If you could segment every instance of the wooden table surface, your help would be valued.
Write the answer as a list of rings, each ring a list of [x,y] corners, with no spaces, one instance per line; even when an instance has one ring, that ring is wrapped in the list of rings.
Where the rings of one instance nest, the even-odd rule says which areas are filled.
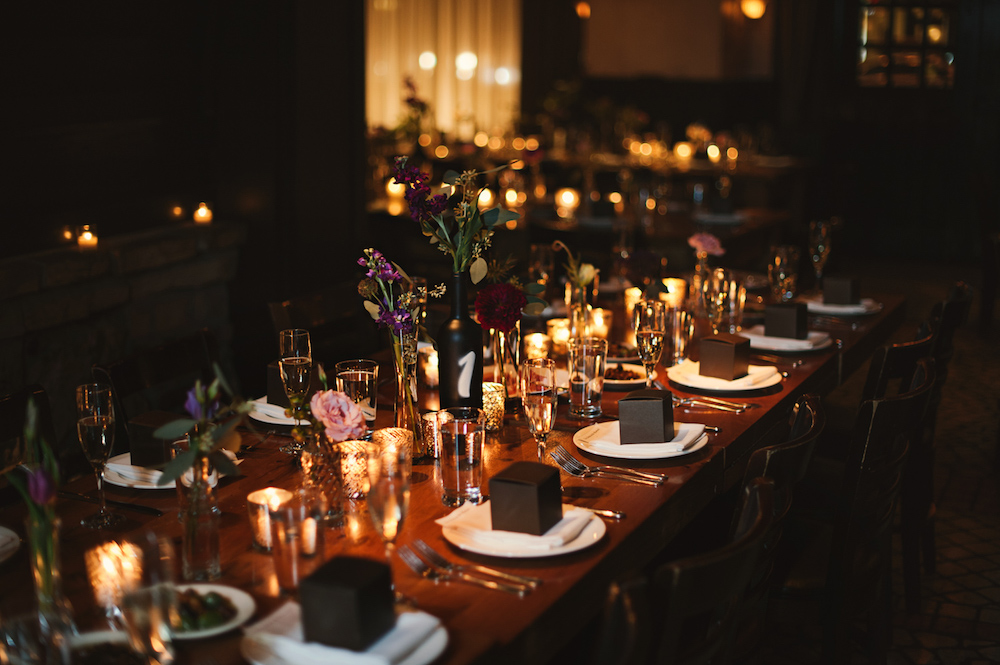
[[[825,393],[863,364],[872,349],[884,342],[903,320],[903,298],[885,295],[880,313],[859,319],[859,328],[837,326],[826,329],[840,342],[827,350],[788,357],[805,361],[799,366],[777,365],[789,375],[777,386],[738,395],[738,399],[760,405],[743,413],[675,410],[675,419],[721,426],[704,448],[682,457],[660,460],[610,460],[617,463],[668,474],[669,480],[659,488],[612,480],[561,476],[568,503],[626,511],[624,521],[605,521],[608,533],[595,545],[579,552],[546,558],[502,559],[472,554],[447,544],[434,520],[450,512],[441,502],[440,470],[436,464],[415,464],[410,509],[397,543],[405,544],[419,537],[457,562],[475,562],[543,578],[544,584],[523,598],[462,583],[436,583],[416,576],[395,557],[391,563],[397,588],[417,603],[420,609],[441,618],[449,633],[449,644],[439,663],[544,662],[570,638],[564,627],[580,627],[600,611],[608,585],[618,575],[646,564],[714,498],[739,482],[749,453],[769,441],[768,433],[785,421],[796,398],[807,392]],[[297,488],[301,477],[292,457],[277,450],[288,438],[272,434],[244,457],[240,475],[220,482],[222,583],[249,591],[257,603],[256,621],[287,600],[278,590],[270,555],[252,548],[245,496],[267,486]],[[158,518],[129,510],[119,510],[127,519],[121,527],[103,532],[79,527],[79,520],[97,510],[95,505],[69,500],[60,501],[64,589],[73,604],[81,630],[101,628],[101,615],[84,572],[83,553],[96,544],[147,528],[180,544],[176,491],[127,489],[108,485],[107,498],[159,508],[164,514]],[[327,556],[346,554],[383,559],[383,544],[371,527],[363,500],[349,504],[343,528],[327,529]],[[489,435],[484,456],[486,479],[516,460],[537,460],[535,445],[520,414],[508,414],[503,430]],[[25,544],[0,567],[1,611],[9,612],[28,609],[34,600]],[[179,642],[179,663],[244,663],[239,653],[240,630],[214,638]],[[583,460],[609,463],[574,448],[571,434],[589,422],[570,418],[562,404],[550,444],[562,444]],[[24,536],[24,507],[17,504],[0,510],[0,523]],[[617,416],[617,401],[624,393],[604,393],[605,419]],[[94,495],[93,478],[73,480],[66,489]],[[698,394],[671,383],[669,388],[679,396]],[[380,409],[379,424],[388,424],[390,409]],[[260,436],[248,430],[243,435],[250,444]]]

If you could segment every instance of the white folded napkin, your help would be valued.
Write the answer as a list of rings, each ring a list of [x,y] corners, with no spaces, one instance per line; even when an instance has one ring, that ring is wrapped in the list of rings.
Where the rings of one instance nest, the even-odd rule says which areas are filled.
[[[438,519],[437,523],[481,544],[499,547],[514,547],[531,550],[550,550],[567,544],[576,538],[593,517],[591,512],[563,504],[563,519],[540,536],[530,534],[492,529],[490,503],[486,501],[478,505],[465,504],[448,515]]]
[[[746,376],[730,381],[713,377],[702,376],[699,372],[700,363],[689,360],[685,360],[681,363],[668,369],[668,376],[676,375],[681,383],[694,387],[713,390],[735,390],[750,389],[754,386],[765,382],[777,374],[777,369],[773,366],[760,366],[750,365]]]
[[[839,315],[856,315],[874,312],[879,310],[880,306],[874,299],[868,298],[862,298],[860,303],[850,304],[841,304],[827,303],[823,301],[822,296],[811,296],[800,299],[806,302],[808,311],[818,314]]]
[[[266,655],[276,655],[283,661],[297,665],[390,665],[404,660],[429,638],[440,627],[440,620],[424,612],[404,612],[397,617],[396,625],[366,650],[361,652],[304,641],[300,605],[294,601],[289,601],[262,620],[244,629],[245,634],[241,646],[242,654],[253,662],[264,662]]]
[[[261,414],[275,418],[288,419],[285,413],[286,407],[279,405],[269,403],[266,396],[253,400],[253,410]]]
[[[637,454],[662,454],[683,452],[698,442],[705,430],[705,425],[696,423],[674,423],[675,436],[671,441],[659,443],[621,444],[619,421],[609,421],[577,434],[578,438],[593,452],[605,451],[613,455],[620,455],[623,450],[633,452]]]
[[[802,339],[768,336],[764,334],[764,326],[759,325],[743,331],[739,334],[749,339],[752,348],[762,348],[770,350],[805,351],[813,350],[826,343],[830,338],[830,333],[818,331],[809,331],[806,339]]]
[[[135,466],[130,463],[130,455],[126,453],[115,457],[108,461],[106,468],[115,472],[123,478],[135,482],[146,483],[154,485],[158,482],[162,474],[160,470],[139,466]],[[236,464],[242,463],[242,459],[237,459],[234,453],[227,450],[222,450],[223,454]],[[214,473],[210,477],[210,482],[213,487],[216,483],[218,475]],[[186,474],[189,485],[192,471],[188,470]]]

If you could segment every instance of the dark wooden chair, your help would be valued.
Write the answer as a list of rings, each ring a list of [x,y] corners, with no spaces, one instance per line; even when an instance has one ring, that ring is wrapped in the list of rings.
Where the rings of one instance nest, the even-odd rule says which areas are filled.
[[[268,303],[276,341],[279,331],[291,328],[309,329],[314,361],[322,363],[330,371],[336,362],[353,358],[368,357],[380,348],[380,337],[378,328],[365,309],[355,280],[337,283],[323,290],[282,301]],[[277,344],[275,344],[275,359],[277,359]]]
[[[40,435],[60,458],[60,467],[64,469],[72,456],[70,451],[63,451],[59,449],[52,418],[51,409],[47,394],[40,385],[32,385],[13,393],[0,396],[0,506],[12,502],[18,495],[4,478],[5,474],[26,461],[26,443],[24,437],[25,419],[29,400],[33,400],[37,409],[37,422]]]
[[[595,661],[603,664],[656,663],[675,665],[692,665],[713,663],[728,650],[733,634],[740,604],[749,585],[772,524],[773,508],[773,485],[770,480],[759,478],[753,480],[744,490],[735,540],[721,548],[664,564],[648,578],[633,578],[612,586],[599,644],[595,652]]]
[[[901,394],[863,402],[847,449],[840,489],[827,519],[798,520],[793,537],[783,538],[782,547],[789,563],[769,602],[771,618],[802,620],[808,604],[819,612],[812,615],[824,625],[824,661],[837,664],[850,662],[847,653],[855,620],[867,619],[868,656],[875,662],[884,662],[891,639],[891,595],[892,527],[908,450],[917,436],[934,381],[933,360],[926,358],[919,361],[908,390]]]
[[[104,365],[93,365],[92,370],[94,381],[111,384],[115,402],[116,416],[116,438],[113,454],[129,450],[129,421],[143,414],[156,411],[183,414],[187,393],[198,379],[207,385],[215,378],[214,366],[219,360],[217,344],[214,335],[207,329],[193,335],[152,348],[139,351],[123,359]]]

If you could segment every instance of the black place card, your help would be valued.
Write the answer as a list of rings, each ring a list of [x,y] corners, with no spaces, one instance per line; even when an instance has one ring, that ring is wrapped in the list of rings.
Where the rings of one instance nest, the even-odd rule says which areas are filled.
[[[674,436],[674,428],[672,394],[667,390],[643,389],[630,392],[618,402],[619,414],[620,444],[659,443],[672,440]]]
[[[338,556],[325,563],[300,583],[299,590],[304,637],[306,642],[314,642],[359,651],[364,650],[393,627],[396,620],[390,570],[387,564],[370,559],[346,556]]]
[[[545,464],[528,461],[519,461],[513,463],[489,479],[489,486],[492,529],[498,530],[527,533],[541,536],[562,519],[562,507],[561,488],[558,469]]]
[[[805,303],[784,303],[765,306],[765,336],[801,339],[806,339],[808,335],[808,309]]]
[[[154,467],[162,467],[171,457],[170,448],[173,441],[156,438],[153,433],[160,427],[168,423],[186,416],[163,411],[150,411],[130,419],[126,426],[129,441],[130,461],[133,466]]]
[[[699,346],[699,375],[707,376],[731,381],[746,376],[748,372],[750,351],[750,340],[744,337],[729,333],[718,333],[701,339]]]
[[[857,278],[828,276],[823,278],[823,303],[828,304],[846,305],[859,304],[861,301],[861,294],[860,283]]]

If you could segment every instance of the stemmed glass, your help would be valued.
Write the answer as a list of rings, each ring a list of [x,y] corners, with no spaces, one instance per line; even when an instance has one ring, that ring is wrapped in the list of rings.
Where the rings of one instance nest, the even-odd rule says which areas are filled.
[[[546,439],[552,428],[555,417],[558,393],[558,388],[556,382],[555,361],[547,358],[537,358],[523,361],[520,367],[520,389],[523,408],[529,424],[531,432],[536,442],[539,461],[544,460]]]
[[[310,335],[308,331],[303,329],[286,329],[279,332],[279,368],[285,392],[294,410],[304,403],[310,384],[312,364]],[[293,454],[301,450],[303,444],[295,442],[281,447],[282,452]],[[296,418],[295,426],[299,427],[302,421]]]
[[[375,437],[373,441],[367,444],[367,472],[370,486],[367,496],[368,511],[375,529],[385,544],[386,558],[390,566],[396,540],[407,513],[410,495],[412,460],[412,437],[392,435],[399,427],[378,432],[385,435]],[[402,600],[402,596],[396,592],[397,600]]]
[[[653,368],[661,359],[666,331],[666,306],[663,301],[655,300],[645,300],[637,305],[633,311],[633,315],[636,338],[637,351],[646,371],[646,388],[652,387]]]
[[[106,506],[104,484],[105,467],[114,442],[115,418],[111,388],[107,385],[94,383],[78,386],[76,390],[77,416],[77,432],[84,454],[94,469],[100,498],[100,509],[96,514],[82,520],[81,524],[89,528],[101,528],[119,525],[124,519],[122,515],[108,512]]]
[[[830,253],[831,225],[829,221],[820,220],[810,221],[809,228],[809,250],[816,276],[816,287],[817,291],[821,291],[823,270]]]
[[[703,298],[707,315],[712,327],[713,334],[718,334],[720,325],[727,308],[733,278],[731,273],[723,268],[714,268],[703,282]]]

